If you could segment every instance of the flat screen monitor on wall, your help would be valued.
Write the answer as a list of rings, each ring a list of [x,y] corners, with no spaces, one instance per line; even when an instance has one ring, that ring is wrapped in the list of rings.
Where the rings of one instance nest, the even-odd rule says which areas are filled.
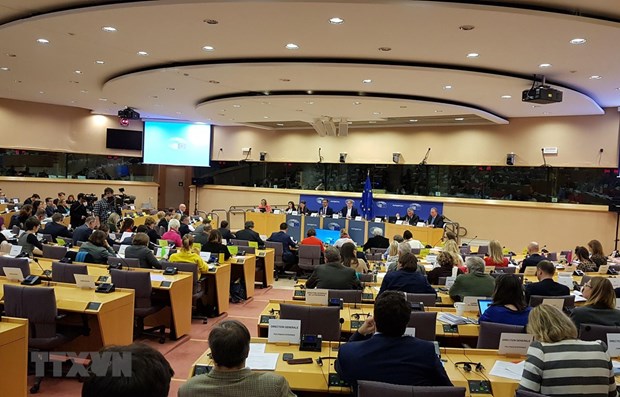
[[[208,124],[153,121],[146,121],[144,127],[143,164],[155,164],[206,167],[210,166],[212,126]]]
[[[108,128],[106,135],[106,148],[111,149],[115,149],[134,150],[138,151],[142,150],[143,136],[142,131],[138,131],[122,129],[118,129]]]

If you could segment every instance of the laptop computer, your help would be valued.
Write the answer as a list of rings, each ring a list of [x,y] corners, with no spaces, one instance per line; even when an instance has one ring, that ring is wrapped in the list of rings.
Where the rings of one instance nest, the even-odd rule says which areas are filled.
[[[479,315],[482,315],[493,302],[492,299],[479,299],[478,301]]]

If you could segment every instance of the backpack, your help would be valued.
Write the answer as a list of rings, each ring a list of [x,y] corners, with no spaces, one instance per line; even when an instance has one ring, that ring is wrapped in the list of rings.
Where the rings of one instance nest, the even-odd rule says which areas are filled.
[[[241,279],[238,279],[231,283],[230,290],[230,301],[233,303],[240,303],[246,300],[247,296],[246,291]]]

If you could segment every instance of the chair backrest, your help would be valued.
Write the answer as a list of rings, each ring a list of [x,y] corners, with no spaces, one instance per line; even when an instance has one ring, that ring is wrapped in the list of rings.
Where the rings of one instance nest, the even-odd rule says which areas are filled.
[[[6,315],[10,317],[24,318],[28,319],[29,323],[30,339],[46,338],[52,338],[56,336],[56,322],[57,310],[54,288],[39,287],[35,288],[4,284],[4,302]]]
[[[546,259],[550,261],[556,261],[558,260],[558,256],[557,252],[551,252],[547,254]]]
[[[478,340],[476,348],[485,349],[498,349],[502,333],[525,333],[525,327],[521,326],[498,323],[484,322],[480,322],[480,326]]]
[[[497,278],[503,275],[504,274],[512,274],[512,275],[520,280],[521,284],[523,284],[525,275],[522,273],[498,273],[496,270],[489,275],[493,277],[493,278]]]
[[[532,295],[530,298],[529,304],[531,307],[535,307],[541,304],[544,299],[564,299],[563,309],[572,308],[575,306],[575,295],[555,296],[548,296]]]
[[[320,264],[320,260],[321,254],[320,246],[312,245],[300,245],[298,248],[298,253],[299,261],[298,265],[301,269],[306,270],[313,270]]]
[[[331,299],[335,298],[341,299],[346,303],[361,303],[362,295],[362,290],[343,290],[329,289],[328,292],[328,298]]]
[[[374,247],[370,249],[371,254],[383,254],[388,249],[384,248],[376,248]]]
[[[412,248],[411,251],[411,253],[415,255],[419,255],[421,252],[421,248]]]
[[[107,264],[110,265],[120,265],[123,267],[134,267],[139,268],[140,266],[140,260],[137,258],[124,258],[112,257],[108,257],[107,260]]]
[[[52,281],[67,283],[76,283],[74,275],[77,274],[84,275],[88,275],[88,270],[86,265],[71,264],[54,261],[52,264]]]
[[[470,246],[462,246],[459,248],[461,255],[466,256],[464,255],[469,255],[471,253],[471,249]]]
[[[118,253],[120,249],[120,246],[122,245],[118,244],[113,244],[113,247],[112,247],[114,251],[114,252]]]
[[[280,319],[292,319],[301,320],[301,334],[322,335],[323,340],[336,341],[340,339],[340,309],[337,307],[317,307],[295,304],[280,304]]]
[[[374,278],[374,274],[372,273],[368,273],[364,274],[360,274],[359,278],[361,282],[373,282]]]
[[[422,302],[423,303],[425,307],[432,307],[436,306],[436,295],[432,294],[406,293],[406,297],[409,302],[412,303],[418,303]]]
[[[434,341],[436,336],[436,322],[437,312],[419,312],[413,311],[411,313],[409,322],[407,326],[415,328],[415,337],[426,340],[430,341]]]
[[[495,267],[494,273],[503,274],[515,274],[516,272],[517,267],[511,266],[507,266],[509,267]]]
[[[11,231],[14,235],[18,235],[20,233],[20,229],[21,230],[19,226],[13,226]]]
[[[273,248],[275,256],[281,258],[283,251],[283,246],[281,242],[265,241],[265,247],[268,248]]]
[[[198,280],[199,280],[199,270],[198,266],[194,263],[188,263],[180,262],[170,263],[161,261],[163,269],[168,266],[172,266],[176,267],[179,271],[184,272],[193,273],[193,294],[199,294],[202,290],[201,285]]]
[[[477,254],[488,254],[489,252],[489,246],[479,246],[478,249]]]
[[[250,254],[254,255],[256,253],[256,249],[255,247],[245,246],[238,246],[238,252],[244,251],[245,253],[249,255]]]
[[[61,259],[65,257],[68,250],[66,247],[58,246],[53,246],[45,244],[43,247],[42,253],[44,258],[57,259],[55,260]]]
[[[516,397],[549,397],[546,395],[534,392],[522,390],[517,390],[515,396]]]
[[[420,386],[398,385],[371,381],[361,380],[357,382],[358,386],[358,397],[374,397],[378,396],[391,397],[465,397],[466,389],[462,387],[440,386]]]
[[[438,285],[444,285],[445,287],[446,283],[447,277],[439,277],[438,280]]]
[[[110,274],[112,281],[116,287],[120,288],[135,289],[135,307],[139,308],[143,308],[152,306],[151,301],[152,287],[151,285],[150,272],[120,270],[116,269],[111,269]]]
[[[581,324],[579,331],[579,339],[586,341],[593,341],[600,340],[607,343],[607,333],[620,333],[620,326],[607,326],[591,324]]]
[[[249,246],[249,242],[248,240],[230,239],[229,244],[230,245],[245,246]]]
[[[41,237],[48,242],[55,242],[55,240],[51,234],[49,234],[41,233]]]
[[[28,258],[13,258],[5,256],[0,256],[0,276],[5,276],[4,267],[13,268],[19,268],[22,272],[23,277],[30,275],[30,271],[29,260]]]
[[[592,277],[584,274],[582,277],[580,284],[581,286],[585,285],[588,281],[590,281]]]

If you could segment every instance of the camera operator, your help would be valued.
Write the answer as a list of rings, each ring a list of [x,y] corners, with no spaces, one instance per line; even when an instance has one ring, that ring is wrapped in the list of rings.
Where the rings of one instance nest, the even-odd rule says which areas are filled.
[[[94,203],[93,208],[93,214],[98,220],[100,224],[106,224],[108,218],[111,213],[115,211],[115,202],[114,191],[111,187],[106,187],[103,194],[102,198]]]
[[[85,223],[85,220],[88,215],[88,211],[86,207],[87,203],[84,193],[78,193],[77,200],[73,202],[70,208],[70,224],[73,229],[75,229]]]

